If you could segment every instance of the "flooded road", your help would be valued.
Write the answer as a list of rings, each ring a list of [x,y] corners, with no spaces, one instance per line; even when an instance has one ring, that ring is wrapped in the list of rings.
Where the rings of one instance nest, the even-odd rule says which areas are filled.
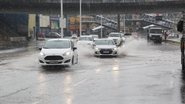
[[[182,74],[180,60],[180,51],[179,46],[166,43],[160,44],[147,43],[146,40],[139,39],[126,42],[124,46],[120,47],[120,55],[117,57],[94,57],[92,50],[86,47],[78,47],[79,59],[79,64],[69,67],[52,67],[42,68],[38,63],[38,50],[28,50],[27,52],[17,53],[9,57],[9,54],[0,61],[0,104],[121,104],[185,104],[185,74]]]

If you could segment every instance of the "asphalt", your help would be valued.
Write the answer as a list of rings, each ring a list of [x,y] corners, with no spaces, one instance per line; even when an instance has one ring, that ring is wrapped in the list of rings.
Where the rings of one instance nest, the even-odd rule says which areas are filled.
[[[173,43],[180,44],[180,38],[173,38],[165,40],[170,43]]]
[[[0,64],[0,104],[184,104],[185,86],[184,76],[181,71],[180,62],[180,50],[178,46],[165,43],[159,44],[147,43],[147,41],[143,39],[137,39],[135,40],[127,41],[126,44],[119,48],[121,54],[117,57],[94,57],[93,52],[90,48],[82,46],[78,46],[79,54],[79,64],[69,67],[54,67],[42,68],[38,63],[38,58],[39,51],[31,49],[24,52],[17,53],[11,56],[7,56]]]
[[[32,49],[37,49],[35,45],[36,45],[36,41],[30,41],[28,44],[28,46],[19,48],[6,49],[0,50],[0,55],[7,54],[13,54],[14,53],[26,51]],[[168,39],[165,41],[164,42],[172,43],[179,44],[180,44],[180,39],[178,38],[171,38],[173,39]]]

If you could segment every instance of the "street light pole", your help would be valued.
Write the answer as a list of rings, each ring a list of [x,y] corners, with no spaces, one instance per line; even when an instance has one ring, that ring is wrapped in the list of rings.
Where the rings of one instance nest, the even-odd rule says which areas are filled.
[[[61,22],[60,20],[61,28],[61,37],[62,39],[64,35],[63,32],[64,34],[63,29],[63,23],[64,25],[63,16],[63,0],[61,0]]]
[[[82,34],[82,0],[80,0],[80,37]]]
[[[125,17],[125,13],[124,15],[124,35],[126,32],[126,24],[125,21],[126,23]]]
[[[103,34],[102,30],[103,26],[102,28],[102,14],[101,17],[101,39],[102,37],[102,32]]]

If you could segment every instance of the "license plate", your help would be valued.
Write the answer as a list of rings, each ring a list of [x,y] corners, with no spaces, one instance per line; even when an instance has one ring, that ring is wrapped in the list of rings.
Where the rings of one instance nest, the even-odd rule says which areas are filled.
[[[53,61],[55,60],[48,62],[51,64],[57,64],[59,62],[57,61]]]
[[[109,51],[103,51],[103,53],[109,53]]]

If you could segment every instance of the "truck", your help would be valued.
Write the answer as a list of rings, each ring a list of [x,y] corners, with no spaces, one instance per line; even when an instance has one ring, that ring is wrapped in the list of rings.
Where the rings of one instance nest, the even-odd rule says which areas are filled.
[[[153,41],[155,43],[162,43],[163,31],[164,30],[160,27],[150,27],[148,33],[148,37],[147,37],[149,41]]]

